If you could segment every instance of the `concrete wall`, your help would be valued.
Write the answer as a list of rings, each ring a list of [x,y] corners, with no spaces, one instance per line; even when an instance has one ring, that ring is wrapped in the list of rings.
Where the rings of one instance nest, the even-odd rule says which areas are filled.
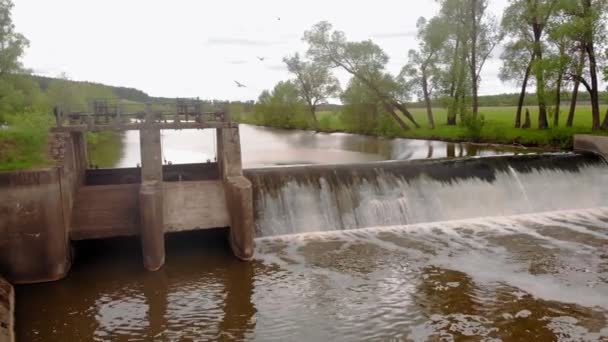
[[[10,283],[6,282],[1,276],[0,279],[0,342],[14,342],[14,291]]]
[[[196,164],[187,164],[163,165],[162,173],[164,181],[168,182],[183,181],[215,180],[220,179],[218,167],[218,163],[198,163]],[[120,169],[98,169],[86,170],[86,185],[92,186],[99,185],[141,184],[141,168],[122,168]]]
[[[574,139],[574,148],[575,152],[592,153],[597,154],[603,156],[604,159],[608,160],[608,136],[580,135],[576,135]]]
[[[125,185],[84,186],[78,191],[72,214],[72,223],[70,233],[70,239],[75,240],[97,239],[112,237],[137,235],[139,231],[139,196],[140,184]]]
[[[0,173],[0,247],[0,273],[13,283],[30,283],[56,280],[65,276],[70,266],[70,253],[68,233],[71,222],[71,215],[75,192],[84,180],[83,172],[86,162],[83,158],[84,138],[78,134],[56,133],[49,136],[49,157],[55,161],[54,166],[35,170],[24,170]]]
[[[12,283],[26,283],[55,280],[64,276],[68,271],[70,264],[69,258],[66,220],[64,216],[69,195],[63,196],[60,178],[60,172],[58,168],[50,168],[41,170],[4,173],[0,173],[0,196],[2,200],[0,204],[0,273],[7,277]]]
[[[77,193],[72,214],[72,222],[70,236],[71,240],[79,240],[96,239],[120,236],[134,236],[139,234],[140,228],[140,206],[139,199],[140,185],[136,184],[129,185],[83,186]],[[195,181],[191,182],[163,182],[163,196],[164,228],[165,232],[178,232],[230,226],[230,223],[222,181]]]
[[[223,183],[220,181],[203,181],[199,182],[186,182],[164,183],[164,210],[165,232],[178,232],[199,229],[205,229],[221,227],[226,227],[230,225],[230,219],[227,211]]]

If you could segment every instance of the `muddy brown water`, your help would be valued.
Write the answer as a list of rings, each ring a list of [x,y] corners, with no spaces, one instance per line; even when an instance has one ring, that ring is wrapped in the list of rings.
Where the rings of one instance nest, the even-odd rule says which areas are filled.
[[[125,239],[80,242],[74,245],[75,262],[68,278],[58,282],[16,287],[17,307],[16,316],[18,341],[342,341],[365,340],[430,341],[608,341],[608,208],[605,204],[586,209],[564,210],[505,216],[322,232],[316,227],[297,226],[301,234],[280,235],[278,224],[273,233],[256,239],[256,259],[249,264],[236,261],[226,244],[224,229],[167,236],[167,264],[160,272],[152,273],[143,271],[139,240]],[[259,166],[296,163],[307,164],[323,163],[330,157],[334,163],[397,158],[400,150],[389,140],[390,152],[365,152],[338,141],[369,138],[353,136],[312,136],[306,132],[275,132],[256,139],[270,151],[256,154],[244,148],[245,164]],[[414,141],[402,159],[428,157],[428,144],[445,144]],[[605,175],[598,164],[592,174],[599,187],[606,186]],[[607,192],[598,190],[590,204],[603,203]],[[487,185],[478,182],[461,191],[472,194]],[[480,212],[487,203],[499,199],[479,196]],[[330,151],[333,145],[333,155],[319,157],[319,150]],[[540,180],[546,178],[544,173],[531,173]],[[547,205],[562,202],[546,197]],[[564,172],[562,183],[571,178]],[[516,186],[527,187],[526,179]],[[453,148],[444,145],[446,153]]]
[[[462,340],[471,341],[605,341],[608,337],[608,208],[588,210],[369,229],[276,237],[257,239],[257,259],[251,263],[237,262],[230,254],[220,231],[169,236],[167,266],[156,274],[142,271],[139,245],[136,240],[86,242],[76,245],[76,262],[68,278],[60,282],[17,287],[17,332],[20,341],[195,341],[214,340],[299,341],[407,340],[416,341]]]

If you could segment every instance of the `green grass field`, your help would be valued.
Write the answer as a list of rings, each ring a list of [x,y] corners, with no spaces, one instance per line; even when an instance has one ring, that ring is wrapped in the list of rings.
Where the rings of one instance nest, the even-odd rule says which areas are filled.
[[[599,134],[608,135],[608,132],[592,132],[591,106],[579,106],[575,116],[574,126],[570,128],[564,127],[568,116],[562,112],[559,127],[546,130],[539,130],[537,108],[530,107],[532,122],[532,129],[514,129],[514,122],[516,107],[480,107],[480,114],[484,116],[484,123],[478,139],[472,139],[466,127],[460,126],[447,126],[447,109],[439,108],[434,109],[436,129],[429,129],[425,108],[417,108],[410,110],[422,128],[403,131],[397,129],[394,137],[421,139],[460,141],[477,140],[481,142],[504,144],[519,144],[529,146],[539,146],[569,149],[572,145],[572,139],[575,134]],[[348,131],[339,118],[339,113],[327,112],[320,112],[319,121],[326,121],[322,131]],[[602,106],[602,116],[608,107]],[[553,124],[553,117],[550,115],[549,122]]]

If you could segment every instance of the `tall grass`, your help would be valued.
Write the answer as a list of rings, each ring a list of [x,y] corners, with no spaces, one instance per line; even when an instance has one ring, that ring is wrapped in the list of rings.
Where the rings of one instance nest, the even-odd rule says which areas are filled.
[[[49,128],[51,124],[51,119],[49,115],[41,113],[31,112],[4,116],[8,127],[0,130],[0,171],[30,168],[44,166],[49,163],[47,156],[46,150]]]

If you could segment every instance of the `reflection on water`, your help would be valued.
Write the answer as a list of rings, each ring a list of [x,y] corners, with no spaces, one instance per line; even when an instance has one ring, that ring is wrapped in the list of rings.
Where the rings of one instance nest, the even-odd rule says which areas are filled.
[[[17,332],[21,341],[100,341],[255,340],[259,341],[394,340],[577,341],[608,340],[608,207],[595,209],[507,217],[266,238],[257,240],[257,259],[251,263],[236,262],[223,242],[222,231],[169,236],[167,266],[159,273],[148,273],[142,270],[138,242],[133,240],[85,242],[76,247],[77,256],[73,271],[67,279],[54,283],[18,287]]]
[[[309,131],[283,130],[245,125],[241,125],[241,140],[244,166],[248,168],[281,165],[306,164],[336,164],[366,162],[389,160],[403,160],[433,158],[498,155],[535,152],[530,150],[463,143],[449,143],[445,142],[405,139],[388,139],[341,133],[326,134]],[[214,159],[216,154],[215,130],[191,130],[175,131],[171,130],[162,132],[163,158],[175,164],[202,162]],[[137,130],[125,133],[123,155],[116,167],[133,167],[140,163],[139,136]]]

